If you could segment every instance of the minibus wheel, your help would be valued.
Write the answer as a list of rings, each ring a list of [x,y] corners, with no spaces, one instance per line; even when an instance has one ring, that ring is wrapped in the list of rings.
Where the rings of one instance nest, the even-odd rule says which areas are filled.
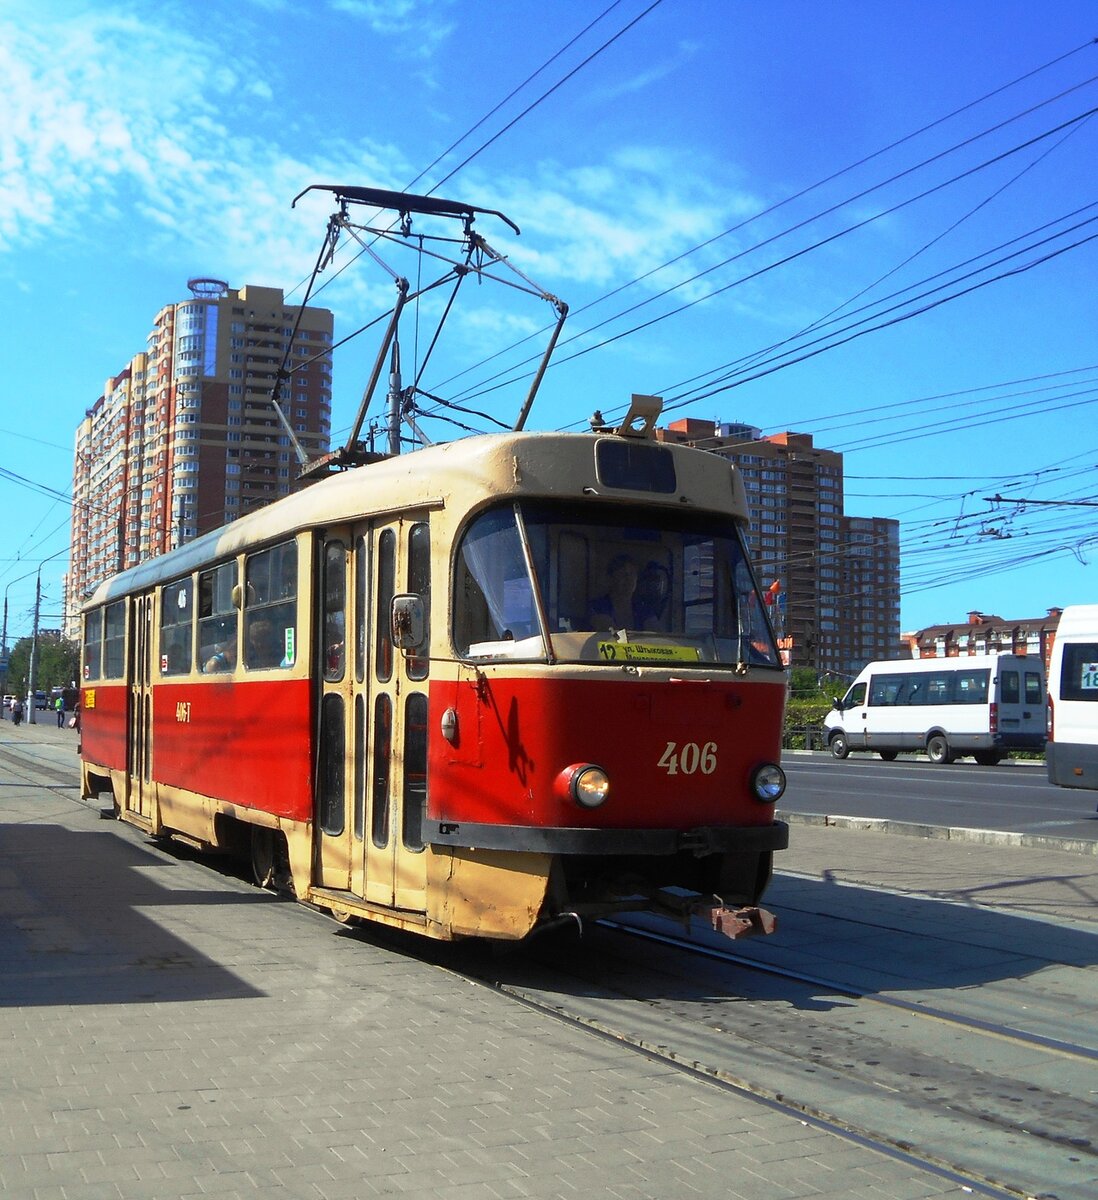
[[[831,736],[829,747],[833,756],[839,759],[845,759],[849,753],[849,746],[844,733],[837,732]]]
[[[880,757],[883,761],[890,762],[895,760],[897,756],[897,751],[891,750],[882,750],[878,752]]]
[[[935,734],[927,741],[927,754],[931,761],[937,764],[950,764],[955,760],[944,734]]]

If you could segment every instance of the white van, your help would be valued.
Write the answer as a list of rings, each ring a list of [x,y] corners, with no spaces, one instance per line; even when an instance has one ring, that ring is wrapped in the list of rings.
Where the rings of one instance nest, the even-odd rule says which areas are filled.
[[[1039,658],[1004,654],[871,662],[824,720],[826,740],[835,758],[844,758],[852,751],[871,751],[890,761],[901,751],[924,751],[934,763],[948,763],[969,754],[981,765],[996,765],[1010,749],[1043,750],[1046,737],[1046,701],[1043,666]]]
[[[1049,695],[1048,743],[1046,757],[1048,778],[1051,783],[1066,787],[1098,789],[1098,605],[1066,606],[1060,618],[1050,664],[1048,689]]]

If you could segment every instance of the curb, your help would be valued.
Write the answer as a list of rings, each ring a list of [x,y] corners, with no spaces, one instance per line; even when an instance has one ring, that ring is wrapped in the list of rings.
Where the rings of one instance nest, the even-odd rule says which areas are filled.
[[[1053,850],[1098,857],[1098,840],[986,830],[946,827],[876,818],[865,818],[818,814],[781,812],[780,817],[792,826],[796,824],[862,831],[897,834],[931,840],[945,840],[963,843]]]
[[[1033,760],[1004,759],[993,768],[986,769],[1046,769],[1045,759]],[[782,749],[781,758],[793,757],[834,758],[828,750]],[[929,763],[930,759],[925,754],[910,752],[901,752],[895,762],[920,762]],[[872,751],[851,751],[849,761],[861,758],[871,758],[875,761],[880,761]]]

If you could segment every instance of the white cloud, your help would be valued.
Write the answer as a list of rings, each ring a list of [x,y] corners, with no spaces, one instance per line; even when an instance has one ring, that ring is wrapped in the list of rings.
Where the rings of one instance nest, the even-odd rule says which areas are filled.
[[[352,163],[355,176],[390,182],[407,169],[394,149],[364,141],[313,139],[303,156],[265,136],[254,118],[254,101],[271,96],[270,70],[241,56],[237,47],[223,50],[212,30],[208,38],[182,28],[142,23],[120,12],[95,8],[63,21],[0,21],[0,71],[6,80],[7,112],[0,134],[0,256],[29,248],[46,239],[96,240],[112,222],[146,218],[153,228],[126,239],[133,254],[155,253],[188,269],[197,257],[218,265],[217,273],[228,277],[285,279],[313,261],[324,226],[289,208],[292,197],[312,181],[344,176]]]

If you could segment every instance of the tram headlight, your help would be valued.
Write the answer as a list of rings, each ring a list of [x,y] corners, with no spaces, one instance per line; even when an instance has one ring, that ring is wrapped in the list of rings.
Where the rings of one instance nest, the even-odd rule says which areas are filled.
[[[564,798],[570,799],[582,807],[591,809],[601,806],[607,799],[609,792],[609,779],[605,770],[595,764],[578,764],[567,767],[556,779],[556,791]]]
[[[751,786],[756,799],[764,803],[775,803],[784,792],[786,785],[786,776],[780,767],[775,764],[764,764],[755,770],[751,779]]]

